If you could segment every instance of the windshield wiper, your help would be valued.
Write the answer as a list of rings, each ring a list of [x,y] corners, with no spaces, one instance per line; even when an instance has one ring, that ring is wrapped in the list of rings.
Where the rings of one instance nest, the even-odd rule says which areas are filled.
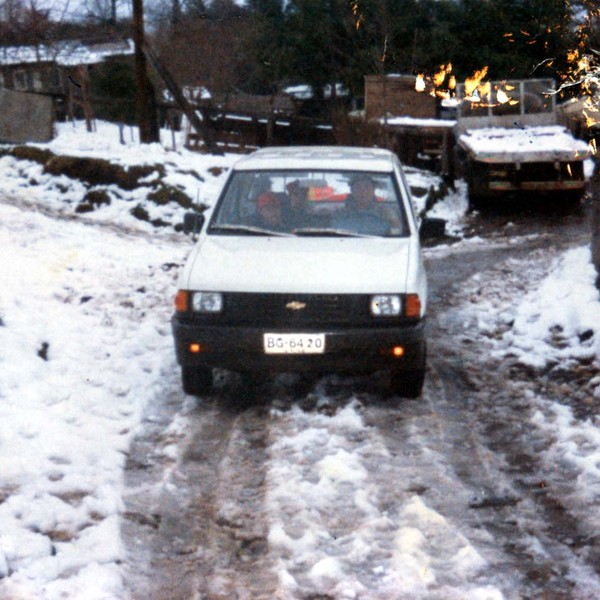
[[[268,236],[284,236],[288,237],[292,234],[288,233],[255,226],[238,224],[239,225],[229,224],[223,224],[210,226],[209,232],[219,231],[223,231],[235,233],[243,233]]]
[[[321,236],[344,237],[357,237],[378,238],[383,236],[360,233],[346,229],[328,228],[298,228],[292,230],[292,233],[299,236]]]

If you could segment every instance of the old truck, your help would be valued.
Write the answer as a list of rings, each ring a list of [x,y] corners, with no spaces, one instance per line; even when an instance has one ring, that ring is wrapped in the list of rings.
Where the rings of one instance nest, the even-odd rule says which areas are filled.
[[[458,109],[455,131],[457,143],[457,163],[468,184],[469,209],[476,209],[491,201],[527,194],[547,195],[564,203],[579,203],[585,191],[584,160],[589,156],[588,143],[576,138],[561,122],[552,78],[495,82],[489,82],[474,91],[468,90],[464,84],[457,86]]]

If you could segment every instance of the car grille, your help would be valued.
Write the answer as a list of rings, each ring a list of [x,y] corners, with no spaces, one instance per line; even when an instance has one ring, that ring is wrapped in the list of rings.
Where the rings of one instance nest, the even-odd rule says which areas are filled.
[[[369,296],[350,294],[293,294],[225,293],[223,317],[231,324],[278,326],[284,327],[302,325],[349,324],[358,325],[368,323],[372,325],[373,321],[369,311]]]

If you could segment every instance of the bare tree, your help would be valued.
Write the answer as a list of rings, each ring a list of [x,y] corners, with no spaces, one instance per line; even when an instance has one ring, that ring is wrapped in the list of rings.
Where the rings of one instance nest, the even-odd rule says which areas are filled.
[[[3,12],[6,17],[0,24],[3,43],[26,45],[37,45],[46,43],[54,38],[58,24],[50,18],[50,9],[43,9],[33,0],[28,5],[19,0],[5,0],[3,7]]]
[[[164,62],[169,65],[169,69],[180,85],[194,87],[205,87],[214,93],[224,93],[232,91],[244,77],[247,61],[245,47],[248,32],[242,21],[235,19],[188,19],[183,20],[176,28],[164,29],[157,39],[157,47]]]
[[[127,5],[121,0],[85,0],[83,5],[86,17],[89,21],[109,24],[114,26],[117,22],[119,17],[119,9],[126,9],[129,13],[129,5]]]

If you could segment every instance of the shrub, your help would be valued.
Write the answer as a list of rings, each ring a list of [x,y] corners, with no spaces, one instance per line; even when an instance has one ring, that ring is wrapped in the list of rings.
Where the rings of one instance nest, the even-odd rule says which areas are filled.
[[[193,206],[193,202],[188,195],[176,187],[160,183],[157,189],[148,194],[147,199],[158,205],[165,205],[171,202],[175,202],[184,209],[191,209]]]
[[[51,151],[31,146],[18,146],[7,152],[19,160],[29,160],[44,165],[55,156]]]
[[[44,167],[44,172],[53,175],[64,175],[73,179],[78,179],[93,185],[106,185],[117,184],[119,179],[119,173],[122,169],[106,160],[67,156],[55,156],[48,161]]]
[[[140,186],[140,180],[145,179],[154,173],[159,172],[156,180],[147,183],[147,185],[157,185],[161,177],[166,173],[163,165],[145,165],[126,168],[113,164],[109,160],[67,156],[52,156],[44,166],[44,172],[54,175],[64,175],[73,179],[78,179],[92,185],[115,185],[125,190],[132,190]]]

